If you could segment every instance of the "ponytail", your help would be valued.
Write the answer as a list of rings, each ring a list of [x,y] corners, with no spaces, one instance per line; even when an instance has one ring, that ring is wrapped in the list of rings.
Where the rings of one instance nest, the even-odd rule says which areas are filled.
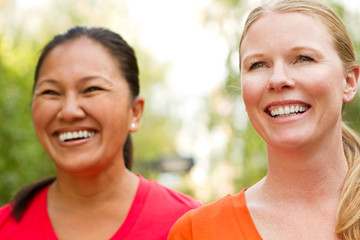
[[[343,145],[345,156],[347,160],[349,170],[345,180],[344,186],[341,195],[339,209],[338,207],[336,233],[341,239],[346,240],[360,239],[360,137],[349,127],[343,124],[342,129],[342,133]]]
[[[126,168],[130,170],[132,169],[133,161],[133,148],[131,136],[129,133],[125,141],[123,149],[123,155]]]
[[[32,184],[25,187],[16,194],[12,201],[13,206],[12,209],[12,216],[17,220],[15,221],[20,221],[21,217],[25,210],[27,206],[35,195],[38,192],[45,187],[55,181],[56,177],[53,177],[46,179]]]

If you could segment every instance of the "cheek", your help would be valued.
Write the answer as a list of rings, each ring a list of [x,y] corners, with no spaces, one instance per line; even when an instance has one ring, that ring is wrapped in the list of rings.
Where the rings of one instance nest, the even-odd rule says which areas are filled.
[[[50,126],[52,120],[56,114],[53,110],[57,107],[55,106],[48,106],[53,104],[51,104],[38,101],[35,101],[32,106],[32,121],[35,132],[37,137],[39,141],[46,151],[47,151],[47,149],[49,138],[48,130]]]
[[[36,101],[36,99],[32,106],[32,119],[34,127],[36,132],[43,130],[46,128],[50,121],[54,116],[54,111],[57,107],[53,104],[47,103],[45,103],[41,101]]]
[[[86,109],[88,113],[101,122],[107,126],[113,127],[118,129],[119,127],[123,128],[128,126],[129,118],[129,104],[127,100],[122,97],[113,97],[115,98],[103,99],[99,99],[96,101],[92,101],[92,103],[88,102],[86,105]]]
[[[331,74],[323,74],[319,73],[312,78],[308,78],[307,80],[303,81],[303,86],[306,87],[309,94],[319,99],[323,99],[325,101],[329,101],[334,102],[334,99],[336,102],[338,98],[341,103],[342,101],[342,75],[334,73],[334,71],[332,75],[330,70],[329,72]]]
[[[314,81],[310,82],[306,85],[309,85],[308,91],[310,92],[312,96],[318,96],[316,97],[325,96],[329,93],[330,88],[331,89],[329,85],[328,87],[328,83],[319,81]]]
[[[297,79],[297,82],[313,94],[321,95],[332,94],[336,92],[342,92],[342,87],[344,80],[344,75],[341,61],[337,64],[323,64],[315,65],[304,68],[295,68],[292,74],[292,78]]]
[[[243,78],[241,82],[241,92],[245,105],[248,110],[252,106],[257,106],[259,103],[265,88],[264,84],[265,83],[260,81],[256,81],[256,79]]]

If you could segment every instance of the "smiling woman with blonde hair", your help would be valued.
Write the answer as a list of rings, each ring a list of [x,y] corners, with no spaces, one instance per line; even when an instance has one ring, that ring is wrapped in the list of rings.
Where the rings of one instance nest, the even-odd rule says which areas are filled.
[[[177,221],[170,233],[169,240],[190,239],[253,239],[327,239],[360,239],[360,141],[358,135],[341,121],[341,117],[345,103],[352,101],[356,94],[358,85],[359,67],[356,61],[352,42],[344,26],[338,16],[327,6],[316,0],[281,0],[263,5],[253,10],[247,18],[239,47],[242,95],[251,124],[266,143],[267,148],[268,168],[267,174],[261,181],[235,195],[229,195],[211,204],[189,212]]]

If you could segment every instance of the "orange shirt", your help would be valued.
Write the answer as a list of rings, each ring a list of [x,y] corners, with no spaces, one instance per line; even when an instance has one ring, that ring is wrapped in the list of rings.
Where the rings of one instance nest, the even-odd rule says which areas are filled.
[[[217,201],[204,206],[197,209],[191,210],[179,219],[172,228],[169,235],[168,240],[230,240],[234,239],[239,240],[262,240],[262,239],[253,222],[247,207],[244,193],[246,188],[236,195],[228,195]]]

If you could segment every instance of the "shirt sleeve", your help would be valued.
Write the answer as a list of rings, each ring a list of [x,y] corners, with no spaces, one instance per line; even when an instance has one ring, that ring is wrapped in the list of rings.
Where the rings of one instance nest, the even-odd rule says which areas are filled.
[[[176,222],[171,229],[168,238],[168,240],[191,240],[193,239],[192,228],[192,211],[190,211],[188,212],[176,221]]]

